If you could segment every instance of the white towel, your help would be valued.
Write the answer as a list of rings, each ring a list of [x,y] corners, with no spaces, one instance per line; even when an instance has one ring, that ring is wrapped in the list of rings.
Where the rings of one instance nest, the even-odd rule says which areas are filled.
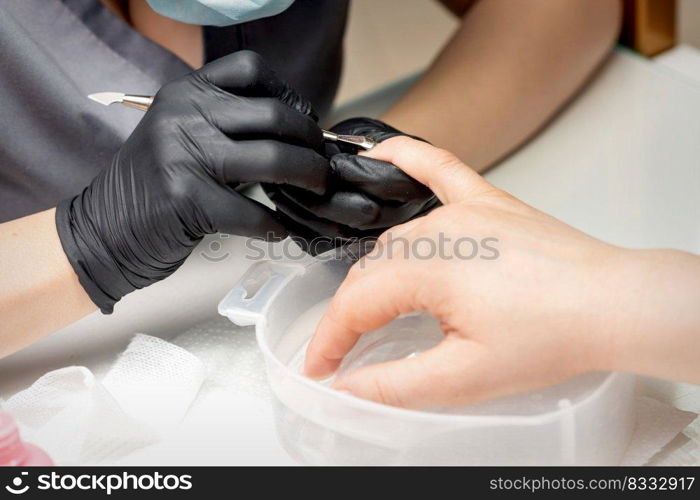
[[[2,406],[18,420],[24,440],[40,445],[59,465],[82,464],[97,464],[116,461],[134,451],[158,442],[181,421],[204,381],[204,368],[200,360],[183,349],[160,339],[144,335],[136,335],[101,383],[86,367],[72,366],[47,373],[28,388],[12,397]]]

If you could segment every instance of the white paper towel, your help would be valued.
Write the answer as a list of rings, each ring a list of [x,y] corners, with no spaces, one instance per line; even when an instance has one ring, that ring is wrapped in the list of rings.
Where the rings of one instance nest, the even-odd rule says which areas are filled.
[[[644,396],[638,396],[636,400],[636,421],[635,430],[621,465],[635,466],[647,464],[660,450],[669,443],[699,415],[695,413],[681,410]]]
[[[125,465],[291,465],[295,463],[282,447],[275,432],[271,393],[267,380],[262,352],[258,349],[253,327],[242,328],[234,326],[227,318],[219,317],[173,337],[170,341],[196,355],[206,367],[206,378],[186,417],[177,432],[155,445],[136,451],[119,462]]]
[[[134,451],[157,442],[181,421],[197,393],[204,379],[204,367],[198,359],[181,348],[160,339],[143,335],[136,335],[101,383],[86,367],[68,367],[47,373],[28,388],[12,397],[4,404],[4,408],[15,416],[20,426],[24,439],[43,447],[58,465],[81,464],[97,464],[114,461]]]
[[[204,397],[209,390],[221,389],[231,394],[246,394],[261,399],[267,400],[271,397],[262,354],[258,348],[253,327],[242,328],[234,326],[227,318],[219,317],[188,330],[176,336],[171,342],[197,357],[204,365],[206,372],[206,380],[199,397]]]
[[[195,356],[187,351],[159,338],[137,334],[115,364],[106,375],[103,380],[104,387],[119,403],[122,410],[132,418],[150,424],[154,431],[160,435],[164,435],[171,431],[182,419],[197,395],[204,380],[206,372],[203,363]]]
[[[29,388],[9,399],[4,406],[18,420],[24,440],[37,444],[47,451],[56,464],[62,465],[99,463],[107,459],[125,455],[135,450],[156,442],[157,436],[150,427],[132,418],[122,410],[118,403],[106,390],[88,369],[81,367],[69,367],[46,373]]]

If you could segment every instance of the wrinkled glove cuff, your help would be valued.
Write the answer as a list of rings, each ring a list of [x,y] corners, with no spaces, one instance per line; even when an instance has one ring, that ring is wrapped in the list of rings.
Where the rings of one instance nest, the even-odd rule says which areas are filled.
[[[115,302],[135,288],[126,280],[104,246],[82,208],[83,198],[83,193],[73,198],[65,200],[58,205],[56,211],[56,225],[59,238],[64,251],[81,284],[90,298],[104,314],[112,314]],[[109,282],[109,288],[100,285]]]

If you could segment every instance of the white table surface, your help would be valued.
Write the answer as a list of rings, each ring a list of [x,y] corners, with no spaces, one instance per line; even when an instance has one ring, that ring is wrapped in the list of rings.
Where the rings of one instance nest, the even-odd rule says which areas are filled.
[[[625,51],[617,51],[581,95],[536,138],[486,175],[490,181],[529,203],[597,237],[616,244],[634,248],[669,247],[700,253],[700,82],[659,62],[646,60]],[[190,327],[215,316],[217,303],[249,265],[243,239],[211,237],[203,242],[180,270],[169,279],[126,297],[110,317],[95,313],[16,354],[0,361],[0,398],[6,398],[26,387],[47,371],[70,365],[85,365],[98,373],[121,352],[136,331],[168,339]],[[238,431],[220,434],[226,438],[178,449],[185,455],[175,461],[182,463],[287,463],[291,461],[280,451],[269,417],[246,422],[257,429],[250,435],[267,436],[266,442],[244,443],[246,433]],[[690,385],[645,380],[644,386],[647,393],[684,409],[700,412],[700,388]],[[212,427],[228,425],[220,418],[212,418]],[[225,402],[219,415],[236,415],[235,408],[224,411]],[[222,259],[216,262],[203,257],[203,253]]]

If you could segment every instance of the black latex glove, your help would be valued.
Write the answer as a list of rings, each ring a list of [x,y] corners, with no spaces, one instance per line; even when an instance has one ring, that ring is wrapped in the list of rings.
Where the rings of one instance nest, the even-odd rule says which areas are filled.
[[[266,68],[257,54],[245,50],[218,60],[189,75],[166,85],[159,91],[151,108],[115,156],[110,166],[104,169],[80,195],[59,204],[56,214],[57,229],[66,254],[87,293],[105,314],[111,312],[114,304],[127,293],[167,277],[177,269],[204,235],[217,232],[265,238],[286,237],[287,231],[274,212],[236,192],[233,187],[243,182],[285,183],[323,196],[328,180],[328,161],[313,150],[321,147],[322,134],[311,115],[310,106]]]
[[[438,204],[436,197],[428,188],[414,180],[392,164],[371,158],[356,155],[357,149],[353,146],[337,142],[325,143],[325,154],[330,160],[332,189],[323,196],[295,186],[265,186],[265,190],[277,207],[288,219],[287,224],[298,235],[302,236],[307,250],[316,253],[352,238],[376,236],[389,227],[402,223],[427,212]],[[398,135],[405,135],[396,129],[378,120],[367,118],[352,118],[336,125],[331,130],[336,133],[368,136],[379,142]],[[319,236],[329,237],[331,241],[317,245],[313,248],[309,247],[310,241]]]

